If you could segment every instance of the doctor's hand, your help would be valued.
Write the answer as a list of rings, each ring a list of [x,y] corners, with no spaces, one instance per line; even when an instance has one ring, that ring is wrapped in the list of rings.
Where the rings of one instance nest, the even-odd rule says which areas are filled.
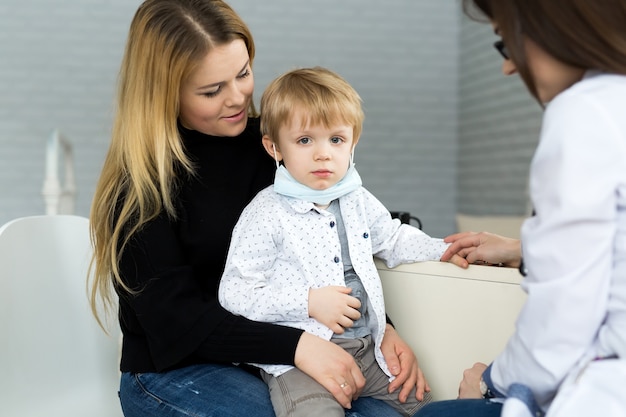
[[[483,398],[480,389],[480,380],[484,371],[487,367],[485,363],[476,362],[471,369],[466,369],[463,374],[463,379],[460,384],[459,389],[459,399],[470,399]]]
[[[486,232],[462,232],[445,237],[444,242],[451,243],[440,259],[443,261],[451,261],[459,266],[466,268],[469,264],[478,263],[497,265],[501,264],[510,267],[519,267],[521,259],[521,244],[520,240],[506,237]],[[460,263],[452,261],[455,255],[464,258]]]
[[[358,310],[361,305],[360,301],[356,298],[349,295],[353,289],[341,286],[328,286],[319,288],[309,288],[308,308],[309,316],[328,327],[336,334],[344,334],[344,328],[348,328],[352,326],[354,321],[360,318],[360,314]]]

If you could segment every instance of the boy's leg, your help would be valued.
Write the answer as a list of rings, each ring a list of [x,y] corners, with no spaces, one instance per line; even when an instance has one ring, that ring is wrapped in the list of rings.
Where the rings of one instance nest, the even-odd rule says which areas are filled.
[[[345,414],[344,409],[325,388],[303,372],[295,368],[277,377],[275,377],[262,371],[262,375],[269,388],[271,400],[277,417],[311,417],[315,416],[324,417],[344,417]]]
[[[424,397],[422,401],[418,401],[415,397],[416,388],[412,389],[405,403],[400,402],[398,396],[400,391],[399,389],[392,393],[388,393],[389,378],[382,370],[379,366],[375,358],[374,351],[374,344],[371,337],[352,339],[333,339],[333,341],[342,347],[352,355],[361,369],[366,380],[366,385],[361,395],[383,400],[403,415],[407,416],[411,416],[426,404],[432,401],[430,393],[424,393]]]

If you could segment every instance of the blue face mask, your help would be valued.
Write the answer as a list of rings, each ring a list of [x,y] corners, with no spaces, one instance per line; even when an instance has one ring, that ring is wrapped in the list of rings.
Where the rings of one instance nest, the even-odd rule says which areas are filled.
[[[344,177],[336,184],[324,190],[316,190],[302,184],[293,178],[284,165],[278,165],[275,176],[274,185],[274,190],[279,194],[312,202],[318,205],[327,205],[332,201],[345,195],[355,190],[361,186],[362,182],[351,157],[350,166]]]

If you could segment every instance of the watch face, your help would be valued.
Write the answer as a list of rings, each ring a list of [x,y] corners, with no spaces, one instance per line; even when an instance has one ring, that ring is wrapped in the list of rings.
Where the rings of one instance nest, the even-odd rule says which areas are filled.
[[[479,385],[480,391],[483,398],[494,398],[495,396],[491,391],[488,386],[485,382],[481,377]]]
[[[480,380],[479,386],[481,394],[483,397],[487,394],[488,390],[488,387],[482,378]]]

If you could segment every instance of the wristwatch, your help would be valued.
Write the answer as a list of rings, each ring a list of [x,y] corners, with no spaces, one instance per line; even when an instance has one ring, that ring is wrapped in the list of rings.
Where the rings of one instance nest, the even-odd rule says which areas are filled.
[[[481,377],[479,385],[480,392],[483,398],[487,399],[494,398],[495,396],[483,379],[481,375]]]

